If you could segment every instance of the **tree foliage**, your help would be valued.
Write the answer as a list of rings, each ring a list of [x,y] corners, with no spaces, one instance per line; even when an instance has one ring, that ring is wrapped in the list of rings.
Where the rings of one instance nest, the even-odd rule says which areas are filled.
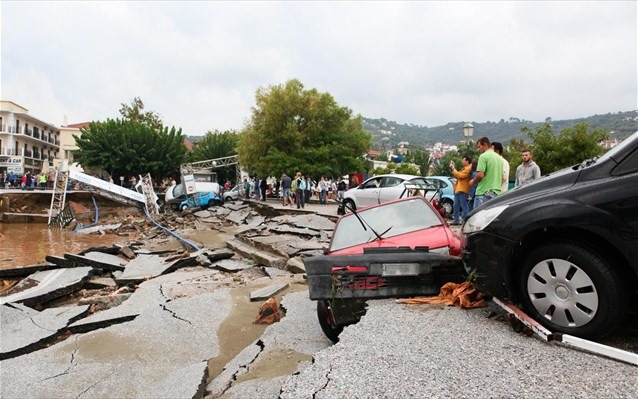
[[[195,144],[189,156],[189,161],[194,162],[221,158],[236,155],[236,148],[239,135],[234,131],[228,131],[220,132],[216,130],[207,132],[202,139]],[[215,169],[219,183],[228,180],[234,181],[236,178],[235,165]]]
[[[162,178],[179,169],[179,165],[185,161],[186,148],[184,144],[181,129],[164,127],[156,129],[149,125],[138,121],[114,119],[108,119],[104,122],[91,122],[88,128],[81,129],[81,136],[74,136],[78,149],[74,154],[75,160],[84,167],[105,170],[116,181],[121,175],[126,177],[149,173],[157,180]]]
[[[431,161],[431,157],[429,152],[422,148],[410,148],[404,158],[404,162],[410,162],[419,166],[420,172],[422,176],[426,176],[429,172]]]
[[[256,93],[256,103],[252,110],[251,119],[239,137],[238,150],[242,167],[252,173],[262,176],[301,171],[312,176],[340,176],[350,172],[365,170],[365,163],[362,157],[370,146],[371,142],[370,135],[363,130],[361,116],[353,117],[350,108],[339,106],[329,93],[320,93],[316,89],[304,90],[303,84],[298,80],[291,80],[282,85],[272,86],[258,89]]]
[[[159,129],[162,127],[163,123],[159,114],[149,111],[144,112],[144,102],[138,97],[134,97],[130,105],[122,103],[119,112],[122,117],[127,120],[143,123],[155,129]]]
[[[586,159],[601,155],[605,150],[599,145],[603,141],[609,139],[609,132],[599,128],[589,131],[589,127],[586,123],[578,124],[571,128],[566,128],[561,131],[559,135],[555,135],[551,124],[547,123],[536,127],[533,131],[526,128],[521,129],[533,140],[533,159],[539,166],[543,174],[549,173],[578,164]]]

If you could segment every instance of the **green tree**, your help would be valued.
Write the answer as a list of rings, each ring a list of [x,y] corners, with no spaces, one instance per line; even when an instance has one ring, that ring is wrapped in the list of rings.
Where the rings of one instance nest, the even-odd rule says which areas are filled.
[[[153,178],[160,179],[179,169],[179,165],[185,161],[186,148],[184,144],[181,129],[164,127],[156,129],[147,124],[136,121],[107,119],[106,122],[91,122],[88,128],[81,129],[81,136],[74,136],[78,149],[74,154],[75,161],[84,167],[103,170],[110,174],[114,180],[118,180],[119,176],[135,176],[142,174],[150,173]]]
[[[533,149],[534,153],[533,158],[540,168],[543,174],[550,173],[579,163],[586,159],[601,155],[606,151],[600,145],[601,142],[609,138],[609,133],[603,129],[597,128],[590,132],[587,124],[583,123],[577,124],[571,128],[566,128],[561,131],[560,135],[555,135],[551,124],[547,123],[542,125],[537,126],[533,132],[527,128],[522,128],[521,131],[528,134],[533,142]]]
[[[371,146],[371,136],[362,128],[362,120],[360,116],[353,117],[351,109],[339,106],[330,94],[319,92],[315,89],[305,90],[300,80],[291,80],[282,85],[272,86],[258,89],[256,93],[256,103],[252,111],[251,119],[239,137],[237,149],[242,166],[250,172],[263,176],[270,175],[279,175],[283,172],[291,173],[301,171],[312,176],[340,176],[349,172],[362,171],[366,168],[363,156]]]
[[[195,144],[189,155],[189,161],[194,162],[221,158],[231,156],[236,154],[236,148],[239,136],[236,132],[231,130],[222,132],[216,130],[207,132],[203,138]],[[228,180],[234,181],[236,179],[235,166],[230,166],[217,168],[215,171],[219,182],[224,182]]]
[[[433,176],[452,176],[452,170],[449,165],[450,161],[454,161],[458,170],[462,164],[462,155],[457,151],[448,151],[439,159],[435,161],[432,173]]]
[[[122,117],[127,120],[138,122],[146,124],[155,129],[161,129],[163,123],[159,114],[149,111],[144,112],[144,102],[138,97],[134,97],[130,105],[122,103],[119,112]]]
[[[410,162],[419,166],[420,173],[423,177],[428,175],[431,162],[431,157],[429,152],[422,148],[411,148],[407,153],[404,158],[404,162]]]

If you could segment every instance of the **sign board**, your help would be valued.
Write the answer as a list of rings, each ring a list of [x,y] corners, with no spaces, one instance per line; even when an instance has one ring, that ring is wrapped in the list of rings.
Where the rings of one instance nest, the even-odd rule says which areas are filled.
[[[194,176],[192,175],[184,175],[183,178],[183,182],[186,190],[186,194],[188,195],[193,194],[196,192],[196,188]]]
[[[4,156],[0,158],[0,168],[7,168],[7,173],[12,173],[21,175],[24,171],[24,161],[23,157],[19,156]]]

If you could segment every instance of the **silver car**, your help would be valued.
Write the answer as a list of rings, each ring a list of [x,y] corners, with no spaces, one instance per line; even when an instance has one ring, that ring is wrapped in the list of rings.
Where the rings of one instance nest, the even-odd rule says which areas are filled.
[[[414,175],[398,174],[386,174],[372,177],[366,180],[357,187],[347,190],[344,194],[343,204],[347,212],[348,208],[355,209],[379,204],[391,200],[398,199],[408,189],[405,185],[428,186],[428,184],[424,177]]]

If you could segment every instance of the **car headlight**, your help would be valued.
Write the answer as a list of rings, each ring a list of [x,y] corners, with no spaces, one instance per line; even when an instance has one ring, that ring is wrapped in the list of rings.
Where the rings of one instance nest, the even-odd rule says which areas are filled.
[[[502,205],[480,211],[470,217],[464,224],[461,231],[465,234],[481,231],[485,228],[505,210],[509,205]]]

